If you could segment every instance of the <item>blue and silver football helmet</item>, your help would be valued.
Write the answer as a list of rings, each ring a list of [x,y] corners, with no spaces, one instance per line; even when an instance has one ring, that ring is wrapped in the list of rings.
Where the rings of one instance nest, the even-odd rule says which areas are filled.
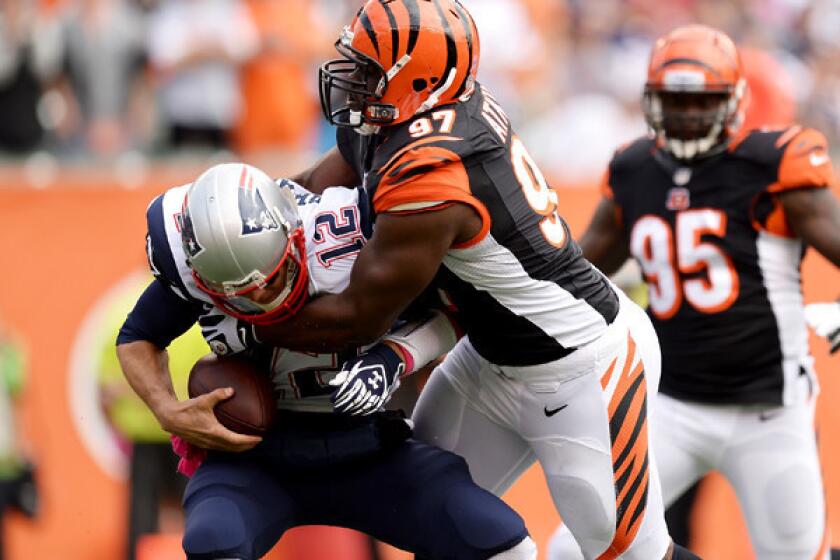
[[[261,170],[246,164],[236,163],[216,165],[204,172],[187,190],[180,219],[180,230],[183,247],[197,287],[211,297],[216,306],[228,314],[255,324],[266,324],[281,321],[296,312],[306,300],[308,293],[308,276],[304,235],[294,196],[289,189],[279,185]],[[276,298],[267,304],[253,301],[248,295],[258,289],[277,284],[280,278],[282,274],[283,288]]]

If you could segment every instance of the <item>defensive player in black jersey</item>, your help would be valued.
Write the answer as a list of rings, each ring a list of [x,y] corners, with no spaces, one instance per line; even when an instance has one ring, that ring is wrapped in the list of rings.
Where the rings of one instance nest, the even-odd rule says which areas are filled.
[[[256,328],[258,338],[292,348],[314,350],[373,340],[388,328],[402,308],[434,280],[460,312],[467,333],[437,369],[421,395],[414,416],[417,436],[465,456],[476,482],[500,494],[537,459],[541,462],[555,504],[590,557],[648,560],[691,557],[673,548],[665,526],[656,467],[648,448],[647,396],[658,384],[660,356],[655,335],[647,317],[584,258],[559,213],[557,199],[494,98],[475,81],[479,58],[479,35],[470,15],[457,0],[368,0],[335,44],[342,58],[326,63],[320,72],[321,98],[326,117],[339,127],[338,146],[296,180],[315,190],[328,184],[363,184],[377,216],[373,236],[359,254],[346,290],[314,300],[288,321]]]
[[[654,447],[659,463],[666,506],[708,470],[718,470],[733,485],[743,512],[758,559],[795,560],[827,558],[826,510],[813,422],[818,385],[808,345],[799,266],[808,244],[840,267],[840,205],[828,188],[835,182],[825,138],[816,130],[794,126],[780,130],[739,131],[746,88],[736,47],[726,35],[711,28],[693,25],[676,29],[656,43],[650,59],[643,109],[654,136],[637,140],[615,153],[603,183],[603,198],[580,242],[585,256],[607,274],[615,271],[629,256],[637,259],[649,288],[649,312],[662,346],[662,376],[655,416]],[[558,559],[570,557],[557,536],[553,544]]]

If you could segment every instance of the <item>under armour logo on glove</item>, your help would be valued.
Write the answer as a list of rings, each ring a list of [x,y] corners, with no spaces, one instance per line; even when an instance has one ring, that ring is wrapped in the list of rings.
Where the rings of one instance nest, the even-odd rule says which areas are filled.
[[[341,370],[328,384],[339,387],[331,396],[335,411],[353,415],[367,415],[377,411],[382,407],[399,384],[399,378],[405,370],[405,364],[401,356],[386,344],[378,344],[369,351],[344,363]]]
[[[806,321],[810,327],[812,327],[817,335],[825,337],[828,341],[830,346],[830,353],[834,353],[840,350],[840,302],[833,302],[831,303],[814,303],[805,306],[805,315]]]

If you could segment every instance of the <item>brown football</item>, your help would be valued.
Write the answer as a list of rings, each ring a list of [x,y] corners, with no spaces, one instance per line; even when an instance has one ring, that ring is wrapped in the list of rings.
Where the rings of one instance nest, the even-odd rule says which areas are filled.
[[[218,388],[231,387],[236,391],[232,397],[217,404],[214,411],[219,422],[231,430],[239,433],[253,435],[263,435],[273,422],[276,408],[272,385],[268,374],[249,360],[238,356],[222,357],[210,354],[199,359],[192,368],[188,382],[188,393],[191,398],[210,392]]]

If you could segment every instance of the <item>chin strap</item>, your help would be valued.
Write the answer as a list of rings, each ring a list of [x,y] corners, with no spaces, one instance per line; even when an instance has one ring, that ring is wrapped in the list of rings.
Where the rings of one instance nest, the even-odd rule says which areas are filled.
[[[736,84],[734,93],[726,102],[721,104],[716,120],[705,137],[689,140],[671,139],[666,136],[664,130],[648,119],[649,125],[656,131],[657,137],[664,147],[679,160],[688,161],[707,157],[722,152],[728,145],[729,139],[737,133],[743,121],[743,111],[739,109],[741,101],[746,91],[746,81],[742,79]],[[648,105],[647,111],[656,116],[654,120],[662,120],[662,105],[658,95],[646,96],[645,101]],[[720,139],[725,127],[726,138]]]
[[[363,124],[353,129],[354,131],[363,136],[371,136],[379,133],[381,128],[379,125]]]
[[[714,123],[704,137],[688,140],[670,139],[664,136],[664,129],[662,135],[666,146],[676,158],[683,160],[691,160],[696,157],[705,155],[721,141],[720,137],[730,109],[729,103],[725,103],[720,106]]]
[[[690,140],[665,139],[665,143],[667,147],[678,159],[685,160],[691,160],[697,157],[707,155],[710,151],[718,142],[722,128],[721,122],[717,122],[712,127],[707,135],[702,138]]]

